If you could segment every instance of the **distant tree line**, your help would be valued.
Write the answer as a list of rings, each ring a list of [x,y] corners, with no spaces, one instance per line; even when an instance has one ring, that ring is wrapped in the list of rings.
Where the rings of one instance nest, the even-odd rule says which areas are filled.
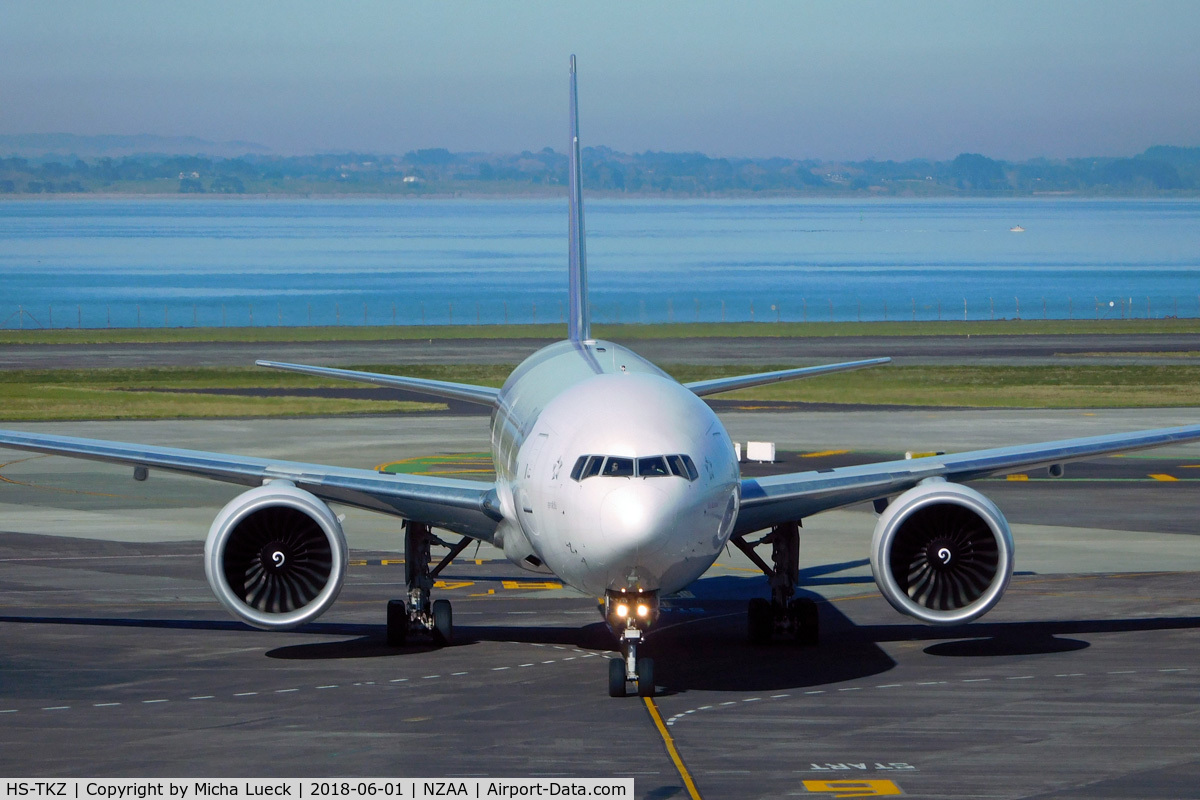
[[[966,152],[949,161],[928,160],[839,162],[777,158],[712,158],[702,154],[650,152],[628,154],[601,147],[584,149],[584,185],[589,190],[615,194],[704,197],[763,194],[782,196],[950,196],[955,195],[1016,196],[1066,193],[1090,196],[1193,196],[1200,193],[1200,148],[1157,146],[1130,158],[1037,159],[1013,163]],[[251,155],[235,158],[153,155],[112,158],[0,158],[0,194],[86,193],[339,194],[453,195],[458,194],[558,194],[567,183],[567,157],[549,148],[517,154],[455,153],[436,147],[393,156],[350,153],[287,157]]]

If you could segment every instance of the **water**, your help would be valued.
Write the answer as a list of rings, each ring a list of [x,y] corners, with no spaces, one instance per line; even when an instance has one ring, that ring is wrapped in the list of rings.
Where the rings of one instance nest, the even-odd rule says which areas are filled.
[[[1200,316],[1200,200],[971,199],[938,201],[718,200],[591,200],[585,209],[593,320],[607,322],[935,319],[963,319],[970,319]],[[566,200],[153,199],[0,201],[0,323],[4,327],[85,327],[559,322],[565,313]]]

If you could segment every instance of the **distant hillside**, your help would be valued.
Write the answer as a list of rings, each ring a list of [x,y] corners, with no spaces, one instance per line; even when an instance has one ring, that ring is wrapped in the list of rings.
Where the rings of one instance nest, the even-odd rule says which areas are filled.
[[[267,154],[260,145],[158,137],[33,137],[43,148],[54,143],[72,154],[0,157],[0,194],[87,193],[171,194],[175,193],[441,196],[470,195],[561,195],[567,181],[567,156],[551,149],[515,154],[457,153],[441,148],[418,150],[400,156],[347,153],[284,157]],[[1131,158],[1106,157],[1009,162],[967,152],[949,160],[839,162],[774,158],[712,158],[700,153],[647,152],[632,155],[601,147],[583,150],[584,185],[588,191],[617,195],[683,197],[758,196],[1015,196],[1064,195],[1107,197],[1200,197],[1200,148],[1157,146]],[[111,149],[123,147],[144,151],[134,155],[87,155],[81,144],[88,142]],[[172,149],[193,148],[202,154],[149,154],[170,144]],[[29,137],[0,137],[0,152],[15,142],[30,146]],[[202,152],[208,147],[240,150],[235,157]]]
[[[115,157],[145,155],[203,155],[217,157],[233,157],[251,153],[266,154],[271,152],[270,148],[253,142],[237,141],[215,142],[194,137],[174,137],[145,134],[132,136],[112,135],[83,136],[65,133],[0,135],[0,155],[40,159],[45,156],[71,156],[83,158]]]

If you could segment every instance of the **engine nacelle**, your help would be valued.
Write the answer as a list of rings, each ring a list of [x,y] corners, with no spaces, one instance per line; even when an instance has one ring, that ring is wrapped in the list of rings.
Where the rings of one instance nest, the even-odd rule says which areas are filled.
[[[929,624],[961,624],[982,616],[999,601],[1012,575],[1014,546],[1009,525],[995,504],[979,492],[958,484],[940,481],[922,484],[902,494],[886,508],[876,525],[870,555],[871,568],[882,595],[899,611]]]
[[[223,508],[212,524],[205,545],[205,570],[211,589],[225,608],[249,624],[262,629],[289,629],[310,621],[325,611],[335,600],[344,582],[348,547],[339,521],[327,505],[312,494],[285,482],[274,482],[241,494]]]

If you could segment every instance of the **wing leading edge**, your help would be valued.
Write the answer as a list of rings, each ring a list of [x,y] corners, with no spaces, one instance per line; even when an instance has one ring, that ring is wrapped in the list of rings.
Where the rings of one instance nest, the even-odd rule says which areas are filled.
[[[173,448],[6,430],[0,430],[0,447],[164,470],[254,487],[270,480],[286,480],[322,499],[424,522],[475,538],[490,540],[501,517],[494,484],[428,476],[384,474],[371,470],[282,461]]]
[[[682,384],[698,396],[702,396],[773,383],[794,380],[839,372],[856,370],[890,363],[892,358],[885,357],[855,361],[759,373],[700,381]]]
[[[1200,425],[1188,426],[1063,440],[840,468],[826,471],[795,473],[743,480],[741,509],[734,532],[737,536],[854,503],[889,497],[907,490],[930,477],[962,482],[1089,458],[1200,440]]]
[[[372,384],[489,406],[495,406],[500,389],[477,385],[376,373],[262,360],[257,360],[257,366],[311,375]]]

